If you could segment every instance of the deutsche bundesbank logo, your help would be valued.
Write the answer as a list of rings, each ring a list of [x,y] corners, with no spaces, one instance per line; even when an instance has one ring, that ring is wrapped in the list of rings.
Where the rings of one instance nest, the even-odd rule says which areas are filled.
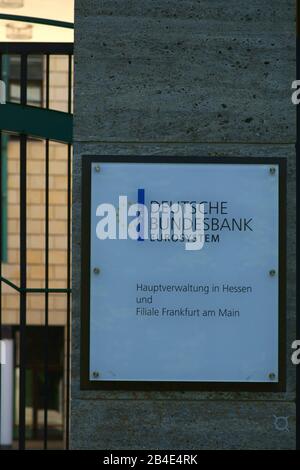
[[[116,208],[113,204],[107,203],[102,203],[97,206],[96,211],[96,216],[99,220],[96,226],[96,235],[99,240],[124,240],[129,239],[141,242],[148,241],[169,241],[176,242],[180,241],[184,242],[185,250],[199,250],[203,248],[205,239],[204,234],[204,204],[200,203],[185,201],[180,202],[162,201],[150,201],[148,205],[146,203],[146,192],[144,188],[140,188],[137,192],[137,203],[131,203],[126,195],[120,195],[118,199],[118,207]]]

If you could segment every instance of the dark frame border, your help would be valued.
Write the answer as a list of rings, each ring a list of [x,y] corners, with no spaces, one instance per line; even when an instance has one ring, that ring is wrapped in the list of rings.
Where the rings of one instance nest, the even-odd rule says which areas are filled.
[[[200,391],[273,392],[284,392],[286,388],[286,175],[287,171],[286,158],[258,157],[187,157],[175,156],[171,157],[161,156],[112,156],[82,155],[82,199],[81,242],[81,342],[80,353],[81,357],[80,390],[102,390],[167,391],[194,390]],[[90,307],[90,233],[91,185],[91,164],[103,162],[120,163],[165,163],[188,164],[245,164],[278,165],[279,171],[279,274],[278,282],[279,286],[278,292],[279,298],[279,340],[278,359],[279,381],[275,383],[255,382],[257,383],[239,382],[194,382],[128,381],[91,381],[89,377]]]

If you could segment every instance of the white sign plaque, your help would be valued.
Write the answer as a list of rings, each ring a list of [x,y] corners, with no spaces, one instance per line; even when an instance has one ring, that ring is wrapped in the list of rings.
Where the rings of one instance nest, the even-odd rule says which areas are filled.
[[[83,330],[87,368],[86,379],[89,384],[117,383],[256,384],[278,386],[281,380],[280,362],[281,308],[284,294],[283,269],[281,256],[283,225],[282,207],[284,194],[282,179],[285,168],[281,159],[240,158],[217,160],[190,158],[120,158],[83,157],[85,175],[83,190],[86,194],[83,212],[83,261],[86,267],[83,273]],[[177,225],[176,212],[190,215],[182,224],[190,223],[189,234],[196,234],[197,207],[202,209],[200,243],[196,244],[196,238],[186,238],[183,226]]]

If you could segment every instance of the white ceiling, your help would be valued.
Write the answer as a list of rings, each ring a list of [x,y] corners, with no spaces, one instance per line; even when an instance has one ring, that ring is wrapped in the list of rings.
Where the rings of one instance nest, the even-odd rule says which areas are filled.
[[[24,7],[20,8],[10,8],[0,7],[0,13],[36,17],[51,19],[70,22],[74,23],[74,0],[24,0]],[[73,30],[34,24],[33,27],[33,36],[31,40],[33,42],[74,42]],[[11,41],[6,38],[6,24],[10,21],[0,20],[0,41]]]

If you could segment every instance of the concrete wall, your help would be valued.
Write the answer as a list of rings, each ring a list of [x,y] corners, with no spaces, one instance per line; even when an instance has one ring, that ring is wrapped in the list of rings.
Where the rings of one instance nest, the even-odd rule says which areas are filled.
[[[114,449],[148,448],[153,449],[225,449],[286,449],[295,447],[295,371],[289,359],[289,346],[295,335],[294,275],[295,243],[294,237],[295,195],[294,167],[295,161],[295,110],[290,99],[290,86],[295,77],[295,2],[291,0],[240,1],[230,0],[76,0],[75,79],[75,136],[73,234],[73,318],[71,444],[73,448]],[[147,392],[80,392],[80,285],[81,155],[90,154],[143,155],[188,155],[211,156],[285,156],[288,160],[288,213],[287,392],[278,394],[256,393]],[[282,422],[277,417],[287,417],[288,429],[282,430]]]

